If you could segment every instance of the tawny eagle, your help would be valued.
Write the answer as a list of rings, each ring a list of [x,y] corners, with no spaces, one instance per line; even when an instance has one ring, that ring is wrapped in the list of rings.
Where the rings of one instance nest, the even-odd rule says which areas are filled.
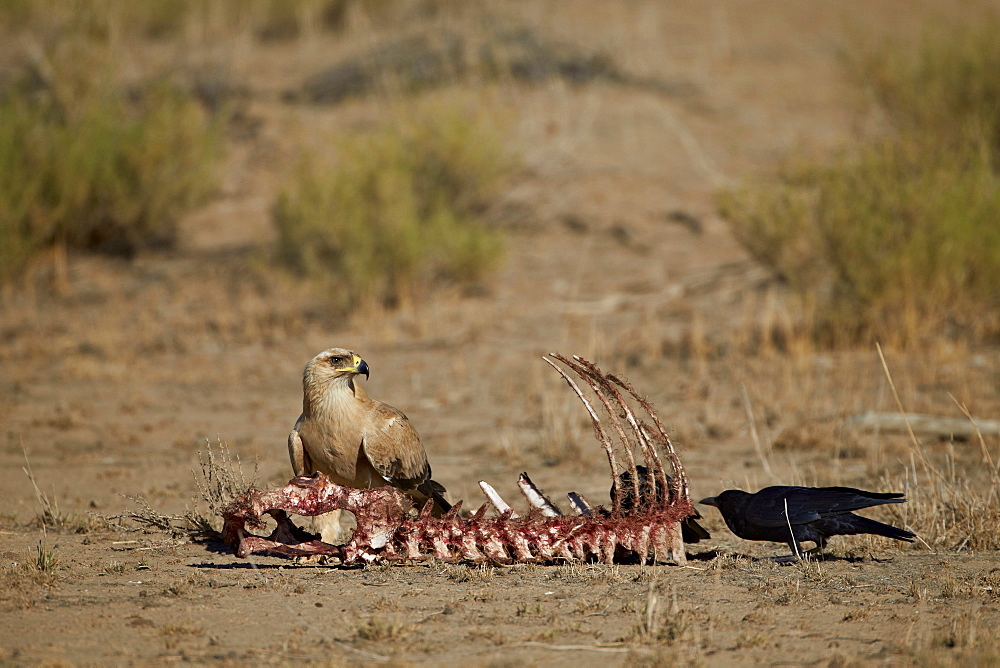
[[[369,376],[368,364],[354,351],[340,348],[330,348],[316,355],[305,367],[303,374],[303,410],[288,438],[288,449],[294,473],[300,476],[323,471],[334,483],[357,488],[367,488],[391,485],[410,495],[420,507],[430,498],[434,500],[436,513],[447,511],[452,506],[443,498],[444,488],[431,479],[431,468],[419,436],[405,414],[390,405],[370,398],[357,381],[359,375]]]

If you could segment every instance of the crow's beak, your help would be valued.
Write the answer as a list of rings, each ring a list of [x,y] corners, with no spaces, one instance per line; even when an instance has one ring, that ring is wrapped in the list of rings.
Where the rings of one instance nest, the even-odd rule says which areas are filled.
[[[698,502],[701,504],[708,505],[717,507],[717,497],[708,497]]]

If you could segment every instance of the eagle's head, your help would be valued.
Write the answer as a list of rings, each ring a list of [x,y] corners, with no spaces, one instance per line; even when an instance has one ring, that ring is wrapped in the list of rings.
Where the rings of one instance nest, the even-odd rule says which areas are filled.
[[[324,389],[334,385],[353,386],[353,377],[363,373],[367,379],[369,375],[369,368],[367,364],[358,354],[353,351],[341,348],[330,348],[318,354],[306,365],[303,375],[303,385],[306,390],[315,389]]]

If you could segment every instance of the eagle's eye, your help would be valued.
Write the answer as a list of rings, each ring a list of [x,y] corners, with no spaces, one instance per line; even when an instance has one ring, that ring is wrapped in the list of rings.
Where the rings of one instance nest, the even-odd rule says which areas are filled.
[[[344,358],[340,356],[334,356],[329,359],[330,364],[334,366],[338,366],[342,363]]]

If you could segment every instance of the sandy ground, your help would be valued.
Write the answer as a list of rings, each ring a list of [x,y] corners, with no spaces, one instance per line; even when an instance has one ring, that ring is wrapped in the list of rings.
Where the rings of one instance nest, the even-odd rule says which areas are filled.
[[[567,565],[487,568],[439,564],[337,570],[271,558],[237,559],[221,547],[108,526],[99,519],[136,507],[135,496],[166,514],[198,506],[199,453],[224,440],[261,487],[282,484],[290,475],[284,440],[301,407],[301,366],[318,351],[336,345],[356,349],[371,365],[368,393],[404,410],[421,433],[438,479],[458,498],[478,504],[477,480],[486,479],[511,498],[521,469],[548,491],[577,490],[598,501],[607,500],[608,475],[583,410],[539,355],[551,351],[583,355],[628,378],[648,395],[674,433],[697,499],[731,487],[754,488],[774,483],[903,486],[909,461],[904,438],[883,435],[840,442],[830,426],[857,412],[895,409],[875,350],[815,351],[805,341],[782,353],[754,342],[762,322],[784,317],[779,293],[713,211],[718,188],[769,168],[790,146],[835,150],[860,121],[838,59],[860,27],[886,36],[930,15],[905,3],[775,5],[761,2],[516,5],[510,14],[538,31],[607,50],[628,72],[688,83],[674,96],[611,83],[502,85],[476,93],[512,113],[511,141],[526,163],[505,197],[520,218],[509,226],[506,264],[476,297],[440,292],[426,302],[389,311],[364,307],[342,319],[304,286],[266,267],[270,206],[281,173],[311,133],[356,122],[373,112],[370,100],[315,107],[283,103],[281,90],[380,37],[375,33],[327,43],[323,37],[241,51],[224,43],[185,54],[188,65],[223,62],[251,91],[247,112],[259,130],[232,140],[223,184],[213,201],[184,221],[184,245],[171,254],[142,254],[132,262],[73,256],[65,295],[15,290],[0,307],[0,551],[2,560],[0,661],[30,664],[380,662],[475,665],[676,663],[833,665],[997,660],[993,629],[1000,620],[1000,570],[995,553],[956,552],[955,541],[901,547],[882,539],[842,539],[829,560],[787,567],[752,558],[782,553],[782,546],[740,542],[706,509],[713,540],[690,547],[688,567]],[[1000,350],[942,346],[931,351],[887,352],[907,410],[955,414],[949,393],[987,417],[1000,403]],[[972,446],[929,443],[931,453],[975,463]],[[39,530],[40,494],[56,507],[61,527]],[[815,441],[779,448],[777,434],[821,433]],[[137,51],[150,62],[178,57],[163,46]],[[48,575],[29,568],[42,552],[59,561]],[[906,510],[873,516],[904,524]],[[764,445],[754,448],[747,406]],[[677,223],[677,211],[699,221],[695,226]]]

